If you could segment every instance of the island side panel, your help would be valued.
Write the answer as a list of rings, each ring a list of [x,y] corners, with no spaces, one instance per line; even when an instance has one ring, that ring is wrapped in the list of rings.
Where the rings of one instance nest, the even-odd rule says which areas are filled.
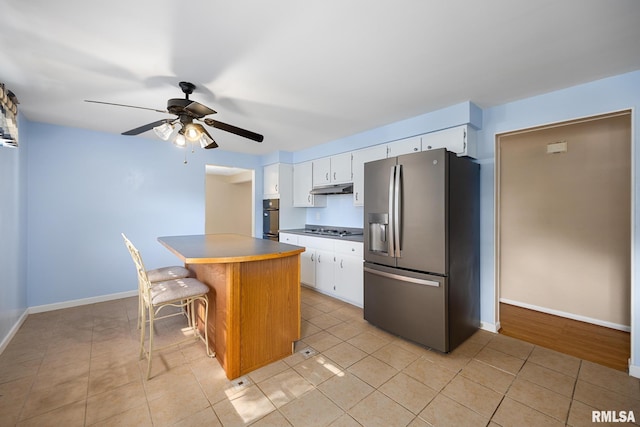
[[[207,285],[210,289],[208,294],[209,306],[208,330],[210,347],[215,350],[216,356],[226,373],[227,371],[227,345],[226,332],[229,324],[227,316],[228,295],[227,290],[230,286],[231,279],[229,272],[229,264],[190,264],[186,266],[194,275],[199,280]],[[198,316],[202,317],[204,310],[200,306],[198,309]]]
[[[296,255],[279,258],[240,264],[242,278],[240,292],[240,320],[241,334],[240,351],[241,375],[288,356],[293,353],[293,343],[300,338],[300,256]]]

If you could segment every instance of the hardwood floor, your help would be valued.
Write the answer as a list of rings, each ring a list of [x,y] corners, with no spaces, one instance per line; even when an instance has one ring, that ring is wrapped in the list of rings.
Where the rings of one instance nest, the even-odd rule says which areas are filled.
[[[500,320],[501,328],[499,333],[526,341],[541,346],[622,371],[628,372],[628,360],[630,356],[630,334],[625,332],[527,309],[503,303],[500,303]]]

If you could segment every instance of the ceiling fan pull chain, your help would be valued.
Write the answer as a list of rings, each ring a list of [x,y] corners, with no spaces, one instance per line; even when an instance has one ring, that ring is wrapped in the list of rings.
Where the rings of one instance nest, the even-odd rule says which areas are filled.
[[[186,149],[185,151],[183,164],[187,165],[185,164],[189,163],[187,162],[187,158]]]

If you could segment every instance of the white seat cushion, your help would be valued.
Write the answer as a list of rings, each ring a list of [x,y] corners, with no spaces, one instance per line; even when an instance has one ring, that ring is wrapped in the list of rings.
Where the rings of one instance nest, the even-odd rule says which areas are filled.
[[[176,266],[171,266],[146,271],[150,282],[158,282],[189,277],[190,271],[184,267]]]
[[[150,290],[152,304],[155,305],[164,304],[170,302],[183,300],[200,295],[206,295],[209,291],[209,287],[196,279],[192,278],[181,278],[183,279],[178,279],[154,283]]]

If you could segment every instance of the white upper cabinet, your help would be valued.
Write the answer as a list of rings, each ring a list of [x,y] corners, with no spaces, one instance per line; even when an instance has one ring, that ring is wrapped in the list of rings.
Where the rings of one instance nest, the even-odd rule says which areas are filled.
[[[348,183],[352,182],[352,156],[351,152],[347,152],[339,155],[331,156],[331,184],[337,184]]]
[[[331,183],[331,157],[325,157],[323,158],[313,160],[313,170],[312,174],[313,178],[313,187],[328,185]]]
[[[422,151],[432,150],[433,149],[444,148],[455,153],[459,156],[468,156],[473,158],[477,157],[476,131],[467,125],[460,126],[422,135]]]
[[[352,166],[351,153],[349,152],[333,156],[313,160],[313,186],[315,187],[334,184],[339,184],[352,182]]]
[[[355,151],[352,154],[353,190],[353,201],[355,206],[364,206],[364,164],[367,162],[386,158],[387,154],[387,149],[386,145],[379,145]]]
[[[419,136],[404,139],[391,142],[392,143],[387,144],[387,157],[395,157],[401,155],[408,154],[421,151],[421,137]]]
[[[326,206],[326,196],[316,195],[316,196],[309,194],[313,187],[313,161],[309,161],[293,165],[293,207],[321,207]]]
[[[264,166],[263,171],[263,199],[275,199],[280,198],[280,194],[279,181],[280,164],[279,163]]]

